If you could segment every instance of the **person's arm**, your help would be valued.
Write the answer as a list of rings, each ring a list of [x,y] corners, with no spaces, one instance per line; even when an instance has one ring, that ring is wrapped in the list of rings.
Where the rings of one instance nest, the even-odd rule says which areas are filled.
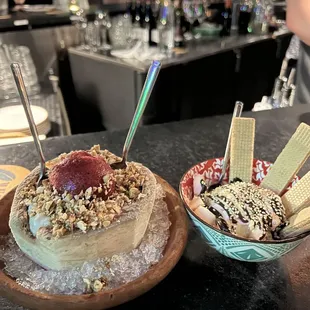
[[[287,25],[289,29],[293,32],[303,41],[308,45],[310,45],[310,0],[287,0]]]

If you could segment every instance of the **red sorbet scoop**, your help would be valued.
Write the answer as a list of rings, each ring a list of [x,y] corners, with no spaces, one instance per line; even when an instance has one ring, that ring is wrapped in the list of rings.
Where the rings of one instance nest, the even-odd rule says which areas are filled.
[[[107,162],[100,156],[93,156],[85,151],[77,151],[72,153],[59,163],[52,168],[49,173],[49,178],[51,185],[55,187],[58,191],[62,193],[66,191],[74,195],[78,195],[82,190],[84,191],[90,187],[98,187],[101,183],[103,190],[100,194],[96,191],[96,195],[106,198],[114,192],[115,188],[115,181],[111,177],[109,187],[103,182],[103,177],[107,175],[112,175],[115,173]]]

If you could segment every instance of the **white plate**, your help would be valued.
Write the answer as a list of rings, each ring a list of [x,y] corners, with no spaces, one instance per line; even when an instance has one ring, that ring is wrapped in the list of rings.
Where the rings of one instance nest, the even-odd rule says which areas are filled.
[[[16,144],[21,143],[29,142],[33,141],[32,135],[28,137],[12,138],[6,138],[0,139],[0,146]],[[46,136],[44,135],[40,135],[39,138],[39,140],[45,140],[46,138]]]
[[[23,106],[19,105],[15,105],[17,106],[13,106],[2,108],[0,108],[0,132],[15,131],[25,131],[30,129],[28,123]],[[38,126],[48,120],[48,112],[43,108],[36,106],[31,106],[33,117],[36,125]]]

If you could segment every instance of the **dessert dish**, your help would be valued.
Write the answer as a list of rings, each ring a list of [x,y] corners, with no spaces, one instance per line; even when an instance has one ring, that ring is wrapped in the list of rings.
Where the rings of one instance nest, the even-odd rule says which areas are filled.
[[[11,210],[9,224],[15,240],[22,251],[40,265],[48,269],[61,270],[80,266],[86,261],[92,261],[102,257],[108,257],[123,252],[128,252],[137,247],[144,236],[152,211],[155,199],[156,179],[150,170],[138,163],[129,162],[126,169],[112,170],[110,164],[120,160],[118,157],[106,150],[101,150],[98,145],[87,151],[75,151],[68,154],[63,154],[48,163],[48,178],[43,181],[41,186],[35,187],[39,172],[39,168],[34,169],[30,174],[17,188]]]
[[[254,140],[255,123],[254,119],[240,118],[234,118],[231,139],[231,153],[229,176],[229,184],[224,184],[209,192],[205,175],[196,173],[193,177],[193,197],[188,206],[202,220],[214,227],[227,233],[243,238],[262,241],[267,240],[276,240],[290,237],[305,232],[310,229],[310,214],[303,211],[310,206],[310,194],[309,190],[310,172],[306,175],[291,189],[287,191],[287,187],[304,163],[310,157],[310,127],[302,122],[261,183],[257,184],[252,183]]]

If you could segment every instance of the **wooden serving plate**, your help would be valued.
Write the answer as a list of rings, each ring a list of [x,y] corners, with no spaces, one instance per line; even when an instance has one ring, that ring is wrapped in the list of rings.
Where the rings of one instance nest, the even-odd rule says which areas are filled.
[[[162,186],[166,193],[165,200],[168,206],[171,224],[170,229],[170,237],[164,251],[163,258],[147,272],[142,276],[133,281],[114,289],[92,294],[78,295],[66,296],[68,295],[50,295],[27,289],[19,285],[10,277],[0,270],[0,294],[14,302],[28,308],[41,310],[68,309],[80,310],[88,309],[92,310],[105,309],[116,306],[131,300],[143,294],[152,288],[165,278],[174,267],[180,258],[186,245],[188,229],[187,215],[177,192],[164,180],[156,175],[157,180]],[[0,235],[4,235],[8,234],[10,230],[8,224],[10,210],[15,191],[15,188],[0,199]]]
[[[0,165],[0,199],[18,185],[30,172],[29,170],[23,167],[10,165]]]

